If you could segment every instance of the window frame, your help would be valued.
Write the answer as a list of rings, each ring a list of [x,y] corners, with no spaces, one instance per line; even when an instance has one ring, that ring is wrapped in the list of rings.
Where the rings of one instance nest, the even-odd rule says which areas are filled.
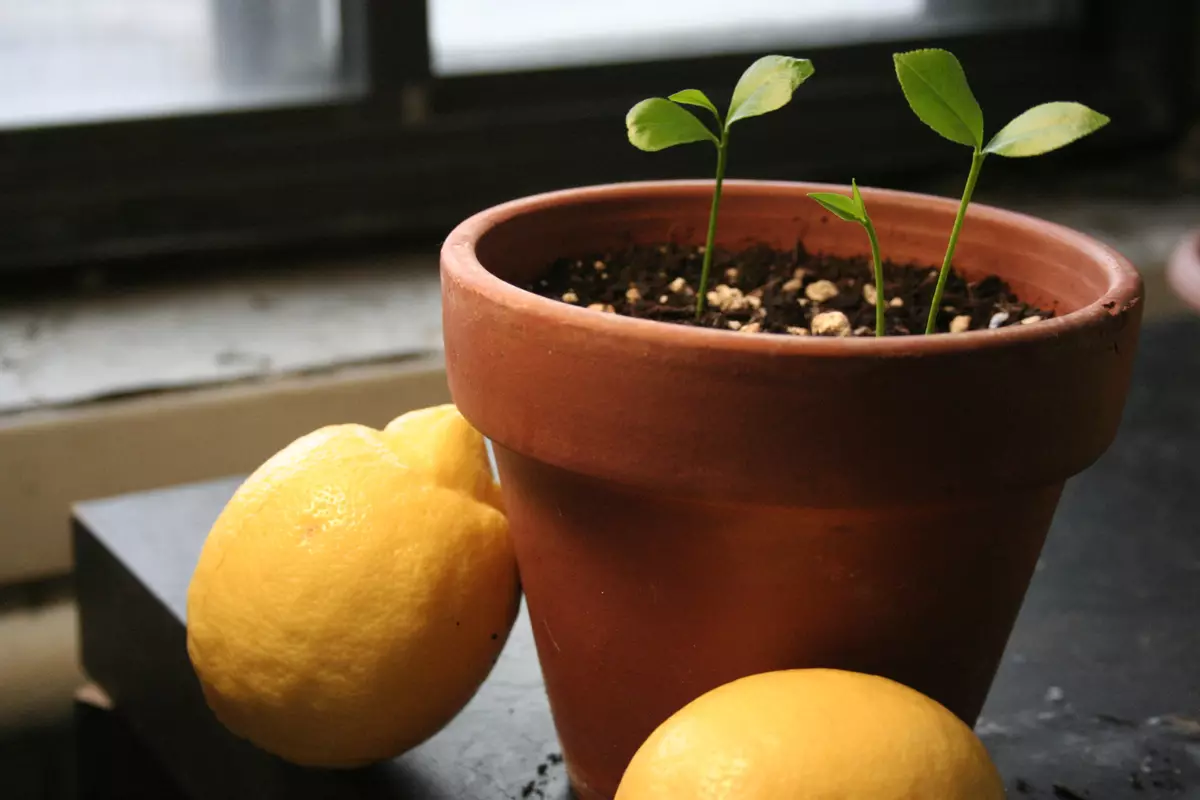
[[[707,162],[691,147],[647,157],[626,145],[620,122],[629,105],[647,95],[693,86],[721,94],[755,53],[475,76],[435,77],[430,72],[425,2],[382,0],[341,0],[347,71],[365,70],[367,91],[361,96],[314,105],[0,131],[0,272],[177,254],[403,238],[434,243],[453,223],[481,207],[526,193],[586,183],[706,174]],[[1101,108],[1116,120],[1108,133],[1082,143],[1079,157],[1161,142],[1179,134],[1195,107],[1197,12],[1187,0],[1164,0],[1159,17],[1119,0],[1086,2],[1082,24],[1034,31],[1000,31],[937,38],[962,58],[979,99],[995,120],[1040,100],[1072,98]],[[731,160],[732,176],[821,179],[870,181],[902,163],[907,170],[958,164],[962,153],[923,128],[905,107],[890,70],[890,52],[926,42],[888,41],[807,49],[821,73],[771,125],[746,125]]]

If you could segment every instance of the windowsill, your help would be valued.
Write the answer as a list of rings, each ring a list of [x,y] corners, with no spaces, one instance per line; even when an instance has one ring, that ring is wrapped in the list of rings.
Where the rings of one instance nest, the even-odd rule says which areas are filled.
[[[36,408],[68,406],[117,395],[202,386],[331,369],[346,365],[387,361],[441,351],[440,293],[435,254],[357,260],[347,264],[312,266],[177,285],[18,304],[0,315],[0,417]]]

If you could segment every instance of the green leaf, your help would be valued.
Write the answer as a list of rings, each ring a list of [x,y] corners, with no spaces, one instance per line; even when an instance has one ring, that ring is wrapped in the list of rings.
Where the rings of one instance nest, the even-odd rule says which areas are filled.
[[[1036,106],[1017,116],[995,135],[984,151],[1007,157],[1025,157],[1039,155],[1058,149],[1100,129],[1110,121],[1108,117],[1081,104],[1073,102],[1052,102]]]
[[[677,145],[706,140],[718,145],[717,137],[694,115],[675,103],[663,98],[650,98],[640,102],[630,109],[626,118],[628,138],[633,145],[645,151],[654,152]]]
[[[867,219],[867,214],[864,201],[858,187],[855,179],[852,179],[852,198],[859,212],[859,218],[863,220]]]
[[[685,89],[670,95],[668,99],[676,103],[683,104],[705,108],[711,112],[720,124],[721,120],[719,112],[715,106],[707,96],[702,91],[694,89]]]
[[[846,221],[859,222],[863,221],[862,215],[854,199],[835,193],[816,192],[807,194],[828,211]]]
[[[775,111],[789,102],[796,88],[814,73],[814,68],[810,60],[769,54],[759,59],[744,72],[735,87],[725,124],[726,129],[738,120]]]
[[[897,76],[910,107],[923,122],[945,138],[978,149],[983,146],[983,117],[982,112],[970,88],[961,64],[951,52],[938,49],[925,49],[893,55]]]

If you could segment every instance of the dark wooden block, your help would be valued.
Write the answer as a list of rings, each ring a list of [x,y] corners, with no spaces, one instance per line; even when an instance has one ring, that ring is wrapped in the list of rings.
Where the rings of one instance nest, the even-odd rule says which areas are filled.
[[[368,769],[345,771],[300,768],[268,755],[229,734],[209,712],[187,657],[184,624],[187,586],[207,530],[239,482],[235,479],[140,494],[123,499],[85,504],[76,511],[75,538],[84,667],[181,785],[197,798],[409,798],[454,799],[519,797],[532,784],[529,796],[564,797],[566,785],[528,623],[523,614],[485,687],[447,729],[405,757]]]
[[[73,711],[73,727],[76,743],[76,791],[70,795],[78,800],[184,800],[187,796],[174,782],[138,736],[133,733],[125,719],[113,711],[111,701],[96,686],[88,685],[77,691]]]
[[[979,727],[1015,797],[1200,798],[1200,604],[1200,322],[1176,321],[1147,327],[1125,423],[1112,451],[1068,488]],[[301,769],[275,759],[227,733],[208,712],[186,655],[184,619],[186,589],[205,534],[238,482],[233,479],[81,504],[74,525],[84,667],[176,783],[195,798],[419,798],[465,800],[564,796],[568,795],[528,623],[524,612],[496,669],[472,703],[444,732],[400,759],[368,769],[341,772]]]

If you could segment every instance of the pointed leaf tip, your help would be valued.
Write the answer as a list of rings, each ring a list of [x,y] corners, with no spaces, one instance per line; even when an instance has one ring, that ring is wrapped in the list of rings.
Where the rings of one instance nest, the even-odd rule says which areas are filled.
[[[971,90],[960,62],[951,52],[939,49],[925,49],[894,54],[896,73],[903,92],[914,113],[927,125],[945,138],[977,149],[983,146],[983,114]]]
[[[814,68],[810,60],[769,54],[757,60],[743,73],[734,90],[725,124],[726,128],[739,120],[772,112],[786,105],[792,98],[794,91],[814,73]]]
[[[863,220],[855,200],[849,197],[835,193],[822,192],[808,193],[808,196],[827,210],[845,221],[862,222]]]
[[[679,105],[665,98],[650,98],[640,102],[631,108],[626,117],[627,134],[630,142],[643,151],[654,152],[681,144],[707,140],[718,145],[717,137],[694,115]]]
[[[1106,116],[1076,102],[1052,102],[1036,106],[1017,116],[995,135],[985,148],[985,152],[1008,157],[1026,157],[1040,155],[1063,147],[1104,127],[1111,120]]]
[[[695,89],[685,89],[671,95],[667,98],[676,103],[683,104],[705,108],[711,112],[720,124],[721,120],[719,111],[709,98],[702,91]]]

